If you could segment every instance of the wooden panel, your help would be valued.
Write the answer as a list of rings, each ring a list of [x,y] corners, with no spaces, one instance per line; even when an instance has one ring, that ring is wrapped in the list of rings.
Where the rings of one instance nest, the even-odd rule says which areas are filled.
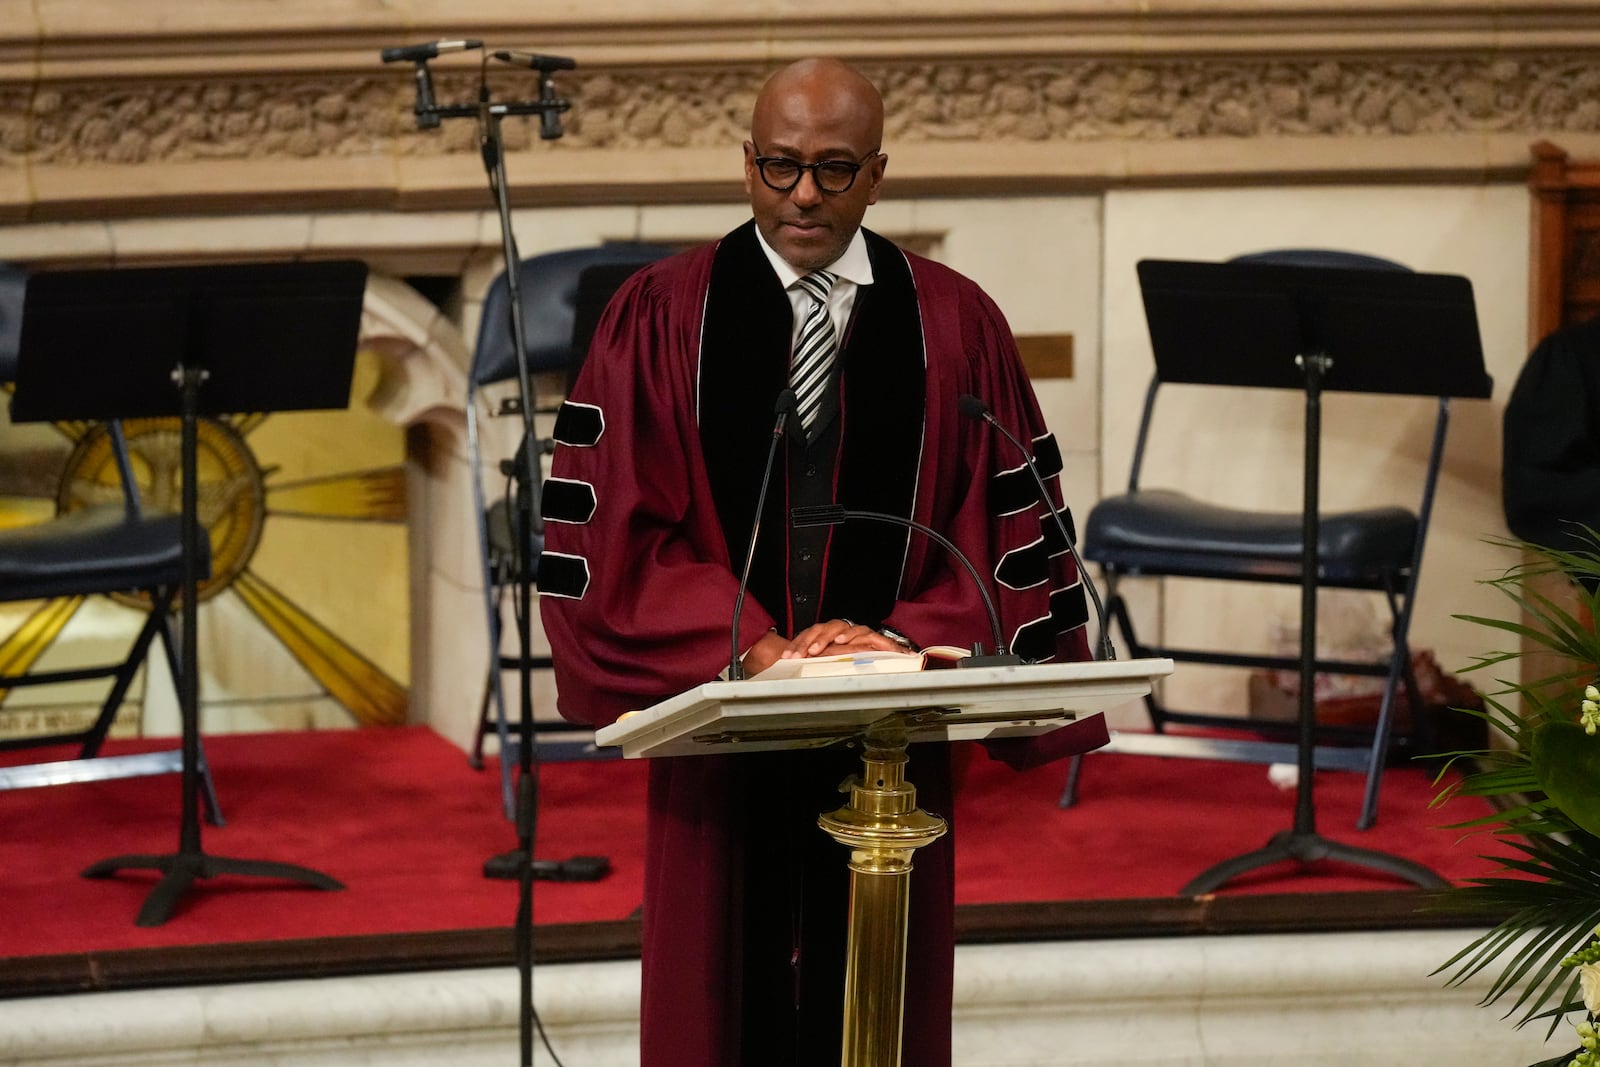
[[[1574,163],[1565,151],[1545,141],[1531,146],[1534,162],[1528,181],[1533,204],[1533,245],[1531,258],[1529,342],[1530,348],[1556,329],[1600,315],[1600,162]],[[1547,677],[1571,665],[1533,641],[1523,640],[1521,667],[1524,683]],[[1571,586],[1560,578],[1547,577],[1530,582],[1530,588],[1576,614],[1581,608]],[[1532,624],[1534,620],[1525,614],[1522,621]]]
[[[1071,379],[1074,372],[1074,340],[1072,334],[1036,334],[1016,336],[1016,340],[1025,367],[1031,379]]]

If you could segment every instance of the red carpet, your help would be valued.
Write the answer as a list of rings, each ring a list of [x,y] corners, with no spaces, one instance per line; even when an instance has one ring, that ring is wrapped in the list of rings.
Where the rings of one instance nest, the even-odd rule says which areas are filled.
[[[510,926],[515,914],[516,884],[482,878],[482,861],[515,845],[514,829],[501,815],[496,770],[471,770],[459,750],[424,728],[395,728],[291,734],[216,736],[206,741],[228,826],[203,828],[204,849],[212,855],[293,863],[319,870],[346,883],[344,892],[323,892],[265,879],[223,878],[200,883],[163,927],[141,930],[132,922],[155,880],[149,872],[129,872],[110,880],[83,880],[77,872],[94,861],[128,853],[172,853],[178,842],[178,779],[172,775],[0,793],[0,956],[14,957],[139,947]],[[1109,755],[1089,757],[1079,808],[1058,810],[1065,765],[1017,775],[979,753],[969,760],[957,811],[959,900],[976,903],[1168,896],[1209,865],[1253,849],[1291,824],[1294,796],[1270,785],[1261,766]],[[615,869],[600,883],[536,883],[537,923],[621,919],[638,907],[642,882],[643,762],[610,760],[546,765],[542,770],[538,859],[604,853]],[[1435,791],[1425,771],[1407,768],[1387,773],[1378,827],[1362,834],[1353,828],[1363,780],[1350,773],[1326,773],[1318,779],[1318,829],[1330,838],[1415,859],[1453,880],[1486,872],[1491,844],[1438,828],[1486,810],[1477,801],[1457,800],[1440,812],[1427,806]],[[1325,869],[1265,871],[1227,887],[1229,893],[1402,888],[1395,879],[1331,864]],[[39,759],[37,751],[10,754],[9,763]]]

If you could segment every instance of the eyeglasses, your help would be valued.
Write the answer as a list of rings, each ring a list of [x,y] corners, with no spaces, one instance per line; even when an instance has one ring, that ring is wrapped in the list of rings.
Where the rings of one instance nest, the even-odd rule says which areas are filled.
[[[874,148],[858,161],[828,160],[805,164],[783,156],[756,156],[754,160],[763,182],[774,191],[789,192],[797,186],[804,172],[810,171],[817,188],[825,193],[837,194],[849,191],[866,161],[878,155],[880,150]]]

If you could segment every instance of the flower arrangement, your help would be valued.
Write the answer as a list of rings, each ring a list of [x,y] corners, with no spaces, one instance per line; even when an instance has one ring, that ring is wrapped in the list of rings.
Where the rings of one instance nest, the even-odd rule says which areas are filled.
[[[1452,763],[1470,758],[1470,768],[1458,782],[1443,789],[1436,804],[1458,794],[1491,798],[1497,809],[1490,815],[1454,825],[1452,829],[1491,833],[1510,853],[1495,857],[1501,869],[1447,892],[1447,902],[1505,917],[1438,969],[1457,985],[1498,962],[1501,970],[1481,1002],[1487,1005],[1516,994],[1507,1016],[1518,1015],[1517,1026],[1548,1017],[1552,1037],[1573,1012],[1582,1015],[1576,1027],[1579,1047],[1534,1067],[1600,1067],[1600,780],[1600,639],[1593,621],[1600,616],[1600,534],[1575,526],[1574,548],[1566,551],[1501,541],[1523,553],[1524,562],[1490,582],[1520,608],[1517,620],[1456,616],[1515,637],[1549,653],[1560,664],[1553,673],[1513,683],[1500,680],[1500,689],[1485,696],[1484,710],[1464,712],[1481,716],[1505,742],[1482,751],[1454,753]],[[1520,650],[1494,652],[1479,657],[1466,670],[1488,671],[1523,656]],[[1552,586],[1571,587],[1571,597],[1543,592]]]

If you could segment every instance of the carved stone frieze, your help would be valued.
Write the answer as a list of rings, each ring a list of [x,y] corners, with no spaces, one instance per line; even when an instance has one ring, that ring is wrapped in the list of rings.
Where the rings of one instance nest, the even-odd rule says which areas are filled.
[[[1600,56],[1562,56],[1253,60],[1194,59],[1121,61],[1103,58],[991,63],[963,62],[867,67],[885,92],[890,143],[1005,143],[1226,138],[1407,136],[1446,133],[1600,131]],[[472,123],[448,122],[433,132],[413,128],[409,79],[374,76],[217,80],[202,84],[56,83],[35,90],[0,88],[0,161],[73,166],[185,161],[336,158],[379,154],[434,155],[476,151]],[[763,70],[754,68],[574,73],[559,86],[572,105],[558,149],[659,149],[727,145],[742,140]],[[474,100],[476,79],[443,75],[437,85],[440,102]],[[504,123],[510,149],[526,148],[538,137],[534,119],[512,118]],[[496,85],[497,97],[521,87]]]
[[[1022,141],[1124,139],[1155,140],[1291,136],[1355,136],[1504,131],[1521,129],[1600,130],[1600,59],[1589,55],[1558,59],[1546,56],[1526,60],[1494,59],[1239,61],[1205,60],[1123,63],[1104,60],[1019,65],[1008,69],[927,67],[885,72],[890,140]]]
[[[270,79],[229,81],[220,79],[197,85],[162,82],[147,84],[54,84],[39,88],[16,113],[7,108],[0,122],[0,150],[9,162],[24,157],[36,164],[77,165],[281,158],[292,159],[373,154],[411,127],[410,116],[402,110],[402,88],[380,78],[341,79],[328,77],[299,81]]]

